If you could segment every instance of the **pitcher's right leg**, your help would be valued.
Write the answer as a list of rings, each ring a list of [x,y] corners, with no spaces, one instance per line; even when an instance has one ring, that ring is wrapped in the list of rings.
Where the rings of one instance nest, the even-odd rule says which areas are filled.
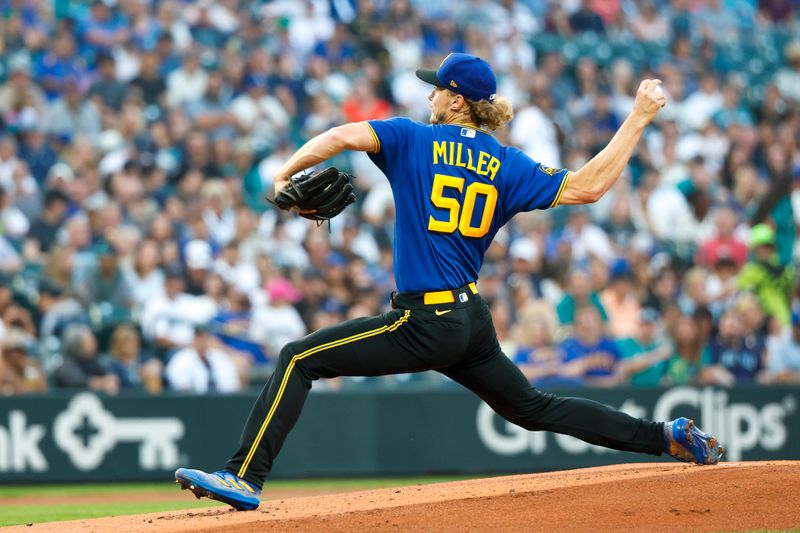
[[[286,437],[298,419],[313,381],[321,377],[333,377],[343,375],[357,375],[370,376],[426,370],[431,363],[421,360],[408,346],[408,338],[403,328],[409,328],[410,310],[396,310],[376,317],[355,319],[313,333],[297,341],[289,343],[282,349],[274,372],[253,407],[242,435],[239,448],[222,471],[210,473],[182,468],[176,470],[176,481],[196,495],[220,500],[240,510],[254,509],[258,507],[261,488]]]
[[[403,338],[398,330],[408,326],[411,310],[395,310],[376,317],[355,319],[313,333],[300,340],[288,344],[282,350],[275,370],[252,409],[241,439],[240,447],[226,465],[226,470],[260,488],[265,480],[286,437],[297,421],[313,381],[321,377],[334,377],[342,375],[374,376],[402,372],[411,372],[425,369],[425,363],[404,347]]]

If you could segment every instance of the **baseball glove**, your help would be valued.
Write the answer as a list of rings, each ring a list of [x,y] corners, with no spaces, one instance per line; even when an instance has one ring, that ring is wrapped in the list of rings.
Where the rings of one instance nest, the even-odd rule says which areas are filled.
[[[300,215],[314,221],[321,222],[331,219],[340,213],[356,199],[351,182],[354,177],[333,167],[329,167],[317,172],[304,174],[290,178],[289,182],[278,194],[275,199],[275,204],[282,209],[298,208]]]

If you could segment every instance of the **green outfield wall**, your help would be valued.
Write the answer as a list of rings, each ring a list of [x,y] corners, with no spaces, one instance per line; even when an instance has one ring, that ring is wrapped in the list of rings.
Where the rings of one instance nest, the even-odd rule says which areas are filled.
[[[505,422],[470,393],[456,389],[421,392],[417,391],[312,393],[303,415],[287,441],[275,467],[275,477],[358,476],[530,472],[659,459],[594,447],[572,438],[539,432],[528,432]],[[206,469],[219,469],[235,448],[256,393],[230,396],[101,396],[85,392],[76,394],[0,398],[0,483],[167,480],[178,465]],[[587,397],[621,409],[633,415],[660,420],[683,416],[694,417],[703,429],[713,432],[728,446],[728,460],[800,459],[800,415],[797,410],[800,388],[778,387],[738,387],[734,389],[678,387],[664,390],[629,389],[556,391],[560,394]]]

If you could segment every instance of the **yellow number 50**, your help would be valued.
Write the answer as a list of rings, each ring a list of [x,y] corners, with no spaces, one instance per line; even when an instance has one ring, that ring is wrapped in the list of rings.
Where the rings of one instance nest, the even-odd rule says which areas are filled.
[[[440,174],[435,174],[431,195],[431,200],[434,206],[449,211],[447,220],[436,220],[432,215],[429,217],[428,230],[433,232],[452,233],[457,229],[466,237],[479,238],[484,236],[489,230],[496,205],[498,194],[496,188],[489,184],[477,182],[473,182],[467,187],[463,202],[463,209],[458,199],[443,196],[445,188],[456,189],[460,195],[464,188],[464,179],[459,177]],[[478,195],[483,195],[485,199],[484,210],[478,227],[473,227],[471,223],[476,202]]]

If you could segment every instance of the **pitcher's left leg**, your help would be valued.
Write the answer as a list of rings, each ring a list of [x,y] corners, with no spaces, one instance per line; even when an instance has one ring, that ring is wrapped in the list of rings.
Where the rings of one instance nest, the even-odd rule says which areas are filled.
[[[590,443],[618,450],[660,455],[665,449],[663,424],[633,417],[594,401],[577,398],[564,398],[540,391],[532,386],[521,372],[499,348],[491,355],[439,371],[474,392],[499,414],[509,421],[528,430],[545,430],[573,436]]]

